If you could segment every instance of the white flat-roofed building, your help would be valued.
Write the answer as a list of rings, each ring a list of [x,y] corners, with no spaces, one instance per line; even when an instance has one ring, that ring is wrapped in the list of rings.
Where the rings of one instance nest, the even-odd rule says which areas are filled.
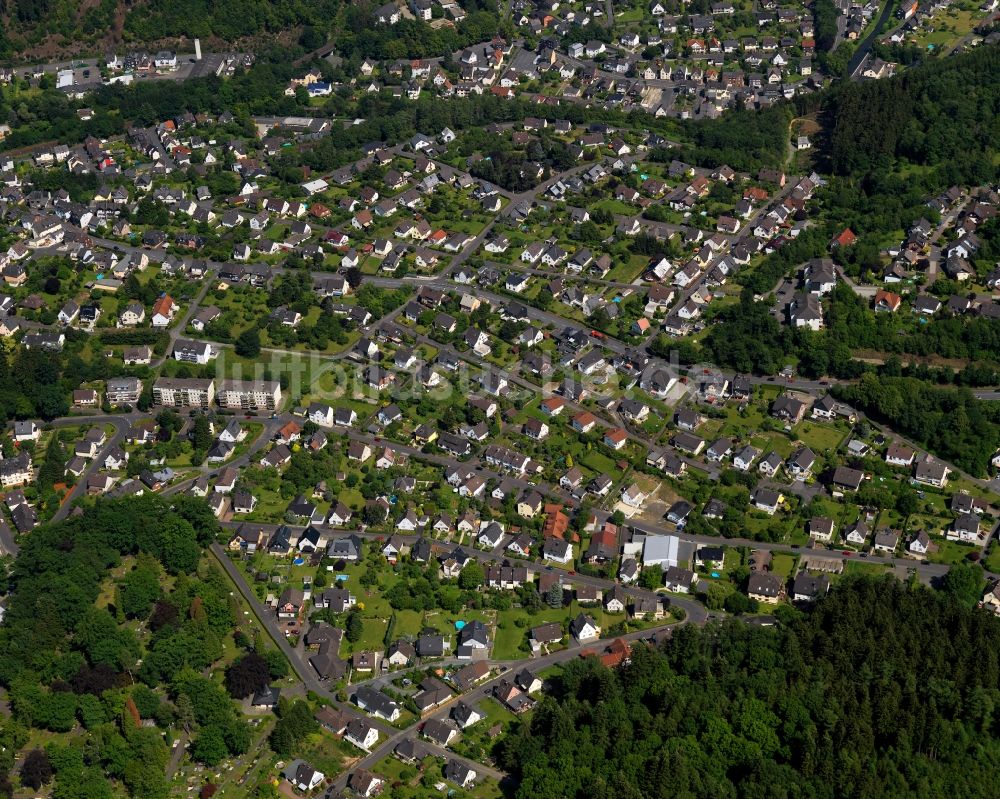
[[[133,403],[137,402],[141,394],[143,386],[142,381],[134,377],[120,377],[116,378],[109,378],[106,383],[106,400],[113,405],[118,404]]]
[[[215,396],[215,388],[214,383],[211,379],[189,378],[160,378],[153,384],[153,404],[174,407],[193,407],[208,410]]]
[[[218,394],[218,404],[223,408],[247,410],[265,410],[274,411],[279,407],[281,399],[281,391],[280,384],[275,381],[247,381],[225,380],[221,382]]]
[[[194,363],[201,365],[208,364],[214,355],[212,345],[206,342],[180,338],[175,343],[173,349],[173,356],[175,360],[183,362]]]
[[[659,565],[666,568],[679,566],[679,548],[680,540],[677,536],[669,535],[651,535],[646,537],[643,547],[643,567]]]

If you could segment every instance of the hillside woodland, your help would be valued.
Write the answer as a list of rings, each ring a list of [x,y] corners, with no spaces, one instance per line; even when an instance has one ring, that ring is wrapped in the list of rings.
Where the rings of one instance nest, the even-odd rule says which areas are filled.
[[[168,794],[165,776],[169,752],[163,732],[191,731],[193,756],[209,766],[250,747],[250,729],[223,687],[204,672],[223,656],[223,637],[233,634],[237,619],[224,575],[201,558],[202,547],[213,538],[218,526],[202,502],[180,496],[169,505],[158,497],[145,497],[106,501],[67,521],[38,528],[26,539],[15,564],[5,621],[0,631],[0,680],[10,699],[11,715],[0,727],[0,770],[5,776],[13,766],[13,755],[24,745],[31,730],[48,731],[46,747],[31,754],[32,768],[20,770],[21,785],[53,781],[55,799],[101,799],[112,796],[112,785],[123,785],[130,796],[154,799]],[[0,780],[0,796],[10,796],[10,780]]]
[[[987,613],[964,606],[955,597],[887,579],[848,580],[809,613],[790,616],[781,627],[768,629],[733,621],[704,628],[682,627],[661,651],[637,646],[628,665],[611,672],[592,657],[570,663],[530,720],[498,746],[500,764],[519,778],[517,798],[600,799],[834,797],[993,797],[1000,786],[1000,726],[996,712],[1000,694],[1000,623]]]

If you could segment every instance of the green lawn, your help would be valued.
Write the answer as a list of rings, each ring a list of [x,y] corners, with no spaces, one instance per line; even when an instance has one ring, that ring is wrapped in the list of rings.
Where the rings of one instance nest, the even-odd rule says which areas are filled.
[[[346,758],[355,756],[356,752],[352,747],[329,733],[323,732],[310,734],[299,747],[296,754],[322,772],[327,776],[333,776],[343,771],[343,763]]]
[[[599,473],[605,472],[614,478],[620,477],[620,472],[617,468],[613,459],[603,453],[596,450],[591,450],[583,455],[578,459],[578,463]]]
[[[398,610],[396,613],[396,624],[394,630],[394,638],[407,637],[415,637],[419,634],[423,627],[423,614],[417,611],[407,610]]]
[[[785,434],[778,432],[755,434],[751,439],[749,443],[762,451],[762,457],[766,457],[772,451],[776,453],[785,460],[791,455],[794,448],[791,441]]]
[[[983,562],[984,567],[988,570],[995,573],[1000,571],[1000,547],[995,542],[990,545],[986,558]]]
[[[843,575],[851,575],[864,574],[877,576],[883,574],[886,570],[890,568],[887,564],[875,563],[870,563],[852,560],[846,562]]]
[[[462,731],[461,737],[454,743],[452,748],[459,754],[479,762],[484,762],[490,756],[494,742],[487,734],[490,729],[499,724],[504,731],[516,717],[504,708],[495,700],[490,697],[473,703],[484,718],[469,728]]]
[[[501,799],[503,794],[496,782],[488,779],[481,780],[468,791],[458,789],[450,783],[444,783],[448,786],[445,792],[440,794],[422,786],[422,775],[426,774],[432,785],[443,781],[443,761],[436,758],[427,758],[422,763],[414,765],[405,764],[393,757],[387,757],[372,768],[372,772],[386,777],[391,787],[384,795],[397,799],[423,799],[430,796],[446,796],[450,799]]]
[[[834,450],[838,447],[845,436],[846,432],[835,427],[820,424],[813,422],[802,422],[794,431],[797,437],[818,454]]]
[[[933,562],[953,565],[966,561],[968,555],[979,550],[976,546],[953,541],[949,541],[942,538],[936,538],[934,541],[937,547],[937,552],[928,553],[927,559]]]
[[[353,643],[344,640],[341,647],[341,654],[345,657],[350,654],[367,651],[375,651],[380,652],[384,650],[384,640],[388,624],[384,619],[371,617],[366,609],[363,613],[363,633],[361,639]]]
[[[532,616],[522,609],[514,608],[498,613],[493,652],[493,658],[497,660],[516,660],[527,656],[521,645],[526,641],[530,628],[550,622],[567,622],[579,612],[579,606],[574,602],[565,608],[551,608],[546,606]]]
[[[604,279],[610,281],[626,283],[630,283],[634,280],[641,274],[648,264],[648,259],[640,256],[632,256],[628,261],[616,263],[612,268]]]
[[[789,578],[794,570],[797,558],[795,555],[788,553],[774,553],[772,557],[771,571],[785,578]]]

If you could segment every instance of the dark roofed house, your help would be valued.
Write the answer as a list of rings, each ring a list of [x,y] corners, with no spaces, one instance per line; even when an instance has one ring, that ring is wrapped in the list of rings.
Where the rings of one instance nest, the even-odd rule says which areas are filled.
[[[438,746],[445,747],[458,735],[458,731],[453,725],[438,719],[428,719],[423,725],[421,732],[423,736]]]
[[[448,761],[443,772],[446,780],[455,784],[464,789],[473,785],[477,777],[477,772],[463,762],[452,759]]]
[[[364,751],[368,751],[378,741],[378,729],[361,719],[355,719],[348,724],[343,738]]]
[[[876,531],[873,548],[877,552],[886,553],[890,555],[894,553],[899,543],[900,535],[897,530],[886,528],[882,528]]]
[[[539,646],[554,643],[560,643],[564,637],[564,631],[562,625],[558,622],[551,622],[531,628],[531,637],[533,644]]]
[[[445,649],[444,637],[439,634],[431,633],[419,636],[416,643],[416,651],[419,656],[423,658],[432,657],[439,657],[443,656]]]
[[[251,706],[255,708],[273,710],[277,705],[280,697],[281,689],[277,687],[268,685],[264,685],[254,693],[251,702]]]
[[[532,708],[535,703],[531,697],[511,680],[504,678],[493,687],[493,695],[502,705],[515,714],[521,714]]]
[[[468,728],[484,718],[483,714],[473,705],[468,704],[461,700],[451,711],[451,716],[462,729]]]
[[[915,480],[920,483],[940,488],[946,485],[948,477],[950,471],[945,464],[930,457],[926,456],[923,460],[917,462],[914,477]]]
[[[454,694],[447,685],[433,677],[428,677],[419,683],[419,691],[413,696],[413,700],[420,712],[424,713],[450,700]]]
[[[390,665],[403,666],[411,665],[416,656],[416,649],[411,643],[401,640],[392,643],[388,648],[386,658]]]
[[[420,761],[427,757],[429,753],[428,748],[425,744],[412,738],[405,738],[398,744],[394,750],[394,754],[401,760],[407,763],[415,763]]]
[[[751,599],[767,604],[776,604],[785,590],[781,577],[770,572],[758,571],[750,574],[748,581],[748,594]]]
[[[478,661],[465,666],[455,673],[451,678],[460,691],[465,692],[469,690],[485,678],[490,674],[490,668],[487,662],[483,661]]]
[[[798,400],[787,395],[781,395],[774,400],[771,407],[771,414],[780,420],[792,425],[798,424],[802,419],[806,408],[805,404]]]
[[[401,711],[399,705],[390,697],[381,691],[366,685],[359,685],[356,689],[353,699],[359,708],[372,715],[390,722],[394,721],[399,718]]]
[[[317,710],[314,716],[317,722],[323,727],[336,735],[343,735],[351,718],[350,715],[338,709],[329,706],[325,706]]]
[[[834,486],[842,490],[857,491],[864,479],[864,473],[860,471],[844,466],[840,466],[835,469],[832,480]]]
[[[321,772],[316,770],[306,762],[301,760],[294,760],[284,770],[283,775],[295,788],[302,792],[307,792],[315,788],[323,782],[325,775]]]
[[[804,572],[800,572],[795,578],[793,584],[793,599],[797,602],[811,602],[825,595],[830,590],[830,578],[825,574],[814,576]]]

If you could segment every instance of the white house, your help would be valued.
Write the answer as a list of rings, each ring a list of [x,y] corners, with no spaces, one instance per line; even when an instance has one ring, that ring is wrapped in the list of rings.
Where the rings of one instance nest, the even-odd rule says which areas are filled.
[[[359,719],[356,719],[349,723],[344,735],[344,739],[365,751],[369,751],[378,739],[378,729]]]
[[[324,782],[325,776],[323,773],[313,768],[303,760],[298,759],[291,762],[286,768],[284,772],[285,777],[298,791],[307,792],[312,790]]]
[[[601,629],[593,618],[581,613],[570,624],[570,632],[577,641],[581,642],[595,640],[599,638],[601,633]]]

